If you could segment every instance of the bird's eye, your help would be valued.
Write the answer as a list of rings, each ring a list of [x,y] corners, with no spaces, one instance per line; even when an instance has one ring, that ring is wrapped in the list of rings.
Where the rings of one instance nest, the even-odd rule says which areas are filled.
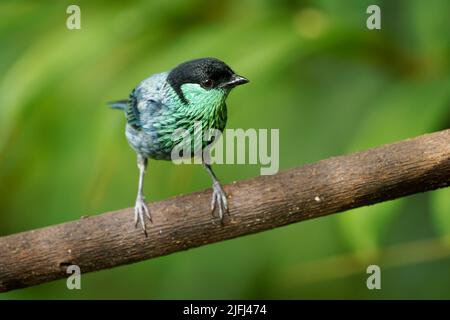
[[[207,89],[212,88],[214,84],[213,80],[209,79],[205,80],[204,80],[201,85],[202,85],[202,87]]]

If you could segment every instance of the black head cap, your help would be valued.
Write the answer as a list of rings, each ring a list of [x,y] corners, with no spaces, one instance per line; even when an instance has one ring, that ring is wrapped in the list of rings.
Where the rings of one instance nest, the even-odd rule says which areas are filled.
[[[186,83],[195,83],[201,85],[204,89],[209,89],[221,87],[231,87],[248,82],[248,80],[243,77],[236,75],[230,67],[221,60],[214,58],[202,58],[198,59],[192,60],[183,63],[174,68],[169,74],[167,80],[168,82],[183,102],[188,103],[182,92],[181,86]]]

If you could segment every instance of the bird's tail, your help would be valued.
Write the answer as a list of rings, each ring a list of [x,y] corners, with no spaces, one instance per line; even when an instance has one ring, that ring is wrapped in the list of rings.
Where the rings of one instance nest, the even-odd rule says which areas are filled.
[[[111,108],[116,109],[125,110],[125,108],[128,102],[128,100],[120,100],[116,101],[108,102],[108,104]]]

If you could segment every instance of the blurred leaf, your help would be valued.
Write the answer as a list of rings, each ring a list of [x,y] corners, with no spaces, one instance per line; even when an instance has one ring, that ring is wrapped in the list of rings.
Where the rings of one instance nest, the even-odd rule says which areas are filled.
[[[351,211],[344,215],[340,216],[340,225],[344,238],[351,249],[355,251],[356,257],[365,262],[375,259],[380,247],[380,241],[386,233],[388,225],[391,221],[396,213],[398,213],[405,201],[403,198],[395,201],[386,202],[366,207],[359,208]]]
[[[443,235],[449,245],[450,245],[450,188],[447,188],[434,191],[430,195],[431,207],[432,211],[432,219],[437,230],[441,235]]]

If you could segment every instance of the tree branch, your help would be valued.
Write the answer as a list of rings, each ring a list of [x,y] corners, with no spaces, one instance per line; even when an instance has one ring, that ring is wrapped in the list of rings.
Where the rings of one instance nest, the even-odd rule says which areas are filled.
[[[44,228],[2,237],[0,239],[0,292],[34,285],[65,277],[67,265],[77,264],[83,273],[114,267],[248,234],[270,229],[300,221],[421,192],[450,186],[450,129],[345,156],[336,157],[282,172],[272,176],[263,176],[228,185],[224,188],[229,196],[230,215],[226,216],[223,224],[216,218],[211,217],[210,206],[211,189],[149,204],[154,223],[148,227],[148,238],[144,237],[142,231],[133,227],[133,209],[124,209]]]

